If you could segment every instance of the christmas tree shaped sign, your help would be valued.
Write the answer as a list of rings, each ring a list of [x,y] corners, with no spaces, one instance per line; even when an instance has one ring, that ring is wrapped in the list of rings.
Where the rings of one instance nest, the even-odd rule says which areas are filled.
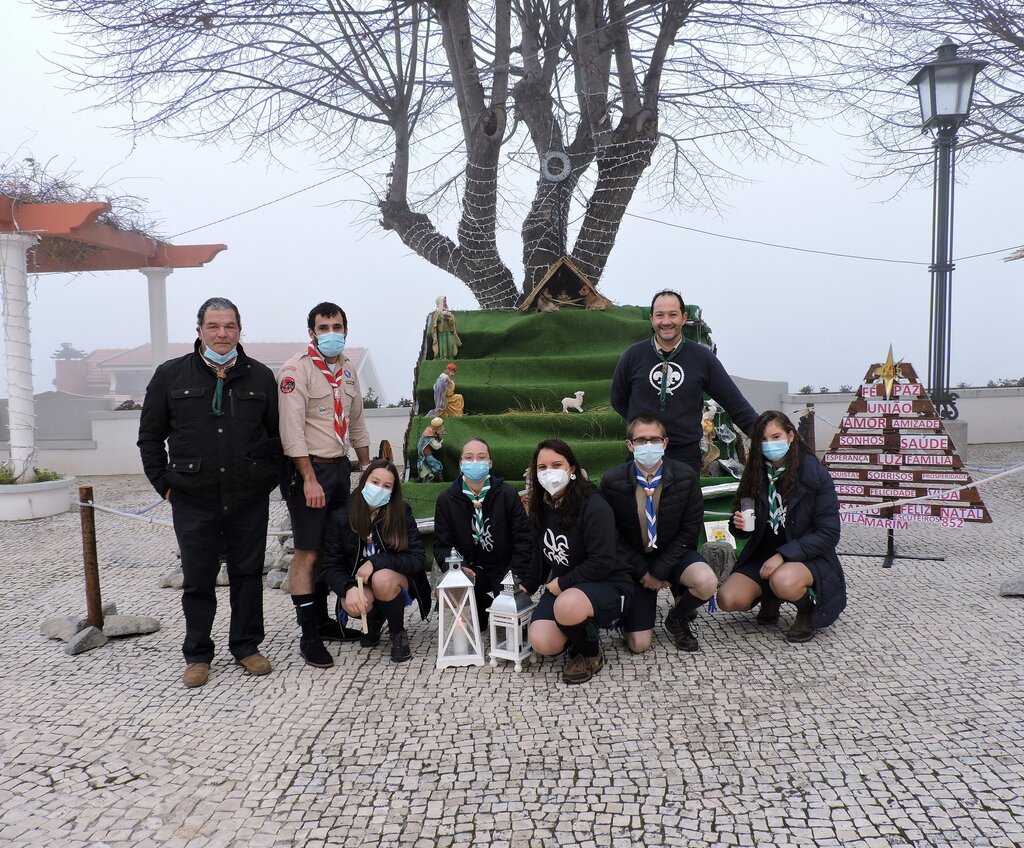
[[[968,522],[991,522],[991,518],[931,399],[924,391],[911,364],[893,361],[891,345],[885,363],[871,365],[823,460],[833,479],[841,507],[841,521],[888,529],[889,535],[888,566],[892,557],[892,530],[908,528],[911,523],[927,522],[947,527],[961,527]]]

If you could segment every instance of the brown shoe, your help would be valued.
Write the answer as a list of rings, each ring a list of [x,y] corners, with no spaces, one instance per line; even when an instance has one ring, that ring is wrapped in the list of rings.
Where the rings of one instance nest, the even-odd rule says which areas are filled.
[[[810,613],[798,613],[793,623],[786,634],[786,639],[791,643],[801,643],[806,642],[813,638],[816,629],[812,625],[812,617]]]
[[[760,606],[756,618],[757,623],[763,625],[773,624],[778,621],[780,614],[781,601],[776,595],[762,595]]]
[[[183,676],[184,686],[188,688],[195,688],[204,686],[208,682],[210,667],[209,663],[188,663]]]
[[[260,676],[268,674],[272,669],[270,662],[258,652],[241,659],[236,659],[236,664],[243,666],[248,673],[255,676]]]
[[[603,666],[603,652],[599,651],[598,655],[591,657],[587,657],[577,654],[568,658],[563,671],[563,682],[567,684],[580,684],[588,682]]]

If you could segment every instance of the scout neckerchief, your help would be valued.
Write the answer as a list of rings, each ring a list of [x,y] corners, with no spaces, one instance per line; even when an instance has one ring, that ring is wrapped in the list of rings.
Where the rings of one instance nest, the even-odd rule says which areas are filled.
[[[665,411],[667,404],[667,396],[669,369],[669,365],[681,350],[686,340],[682,338],[679,343],[672,351],[667,354],[660,349],[654,336],[651,337],[652,345],[656,354],[661,362],[661,377],[659,393],[659,406],[661,411]]]
[[[770,467],[766,467],[768,479],[769,522],[773,532],[777,535],[785,520],[785,507],[780,493],[777,488],[777,482],[784,471],[785,467],[774,470]]]
[[[334,405],[334,429],[335,435],[340,443],[344,444],[348,426],[341,398],[341,384],[339,380],[332,372],[321,356],[314,344],[310,343],[307,350],[310,359],[321,372],[332,388]]]
[[[657,548],[657,518],[654,497],[657,488],[661,481],[664,464],[659,465],[657,472],[653,474],[651,481],[647,482],[647,477],[638,464],[634,462],[637,484],[644,490],[646,498],[645,503],[645,511],[647,527],[647,533],[649,546],[652,550]]]
[[[485,483],[478,494],[473,492],[467,484],[464,477],[462,481],[462,492],[472,503],[474,507],[473,524],[472,528],[474,541],[482,546],[486,531],[484,518],[482,508],[484,500],[490,488],[490,476]]]
[[[203,361],[216,373],[216,384],[211,406],[211,414],[214,416],[223,416],[222,406],[223,389],[227,371],[237,360],[237,357],[231,359],[228,363],[221,365],[212,362],[203,355]]]
[[[371,532],[366,541],[364,551],[366,557],[372,556],[377,553],[377,549],[372,532]]]

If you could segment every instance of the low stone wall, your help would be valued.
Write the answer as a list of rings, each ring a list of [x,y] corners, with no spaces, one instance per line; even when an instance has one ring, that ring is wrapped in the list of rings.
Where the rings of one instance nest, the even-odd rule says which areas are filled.
[[[143,473],[137,442],[140,412],[136,411],[93,411],[84,413],[93,438],[41,439],[37,442],[37,458],[34,466],[83,477],[87,476]],[[365,417],[371,438],[371,456],[376,455],[380,441],[387,438],[391,443],[397,463],[401,467],[403,455],[402,446],[411,412],[410,408],[366,409]],[[9,458],[9,444],[3,441],[0,445],[0,461]]]
[[[967,440],[969,444],[994,444],[1024,442],[1024,387],[1005,388],[955,389],[955,393],[959,395],[958,406],[960,413],[957,423],[967,425]],[[850,404],[854,394],[833,392],[808,394],[782,394],[780,408],[788,414],[801,412],[808,403],[814,403],[816,425],[815,429],[816,447],[819,452],[827,448]],[[952,433],[955,442],[958,433]]]

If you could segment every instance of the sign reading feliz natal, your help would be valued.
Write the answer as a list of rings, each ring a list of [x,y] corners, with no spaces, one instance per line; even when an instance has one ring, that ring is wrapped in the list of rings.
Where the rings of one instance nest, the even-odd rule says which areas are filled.
[[[909,363],[893,362],[891,345],[885,363],[871,365],[822,461],[832,477],[841,506],[871,507],[864,511],[839,513],[842,521],[887,529],[907,529],[911,523],[933,523],[948,527],[962,527],[965,522],[991,522],[991,518],[935,408]],[[923,498],[912,503],[898,502]]]

